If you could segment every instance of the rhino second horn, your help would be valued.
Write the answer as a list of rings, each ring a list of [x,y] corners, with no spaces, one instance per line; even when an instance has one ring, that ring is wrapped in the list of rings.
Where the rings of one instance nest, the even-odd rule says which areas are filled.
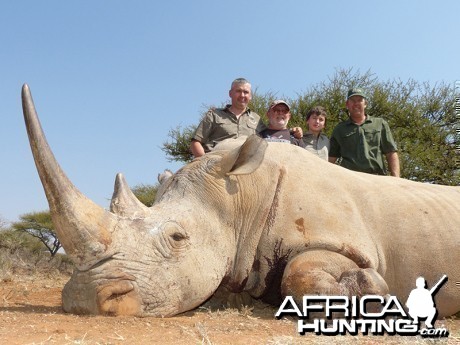
[[[50,211],[57,235],[66,252],[80,270],[84,270],[111,254],[113,250],[112,233],[115,228],[117,217],[96,204],[86,197],[75,187],[62,170],[55,158],[47,142],[37,115],[29,87],[26,83],[22,89],[22,103],[25,122],[34,159],[50,207]]]
[[[112,198],[110,207],[110,211],[118,215],[123,217],[136,218],[144,218],[149,212],[149,208],[140,202],[131,190],[128,185],[123,175],[120,173],[116,176],[114,192]]]

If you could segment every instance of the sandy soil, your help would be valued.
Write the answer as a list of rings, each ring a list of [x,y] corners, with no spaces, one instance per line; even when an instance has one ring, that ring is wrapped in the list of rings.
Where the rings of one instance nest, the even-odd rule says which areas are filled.
[[[68,278],[64,277],[54,278],[40,278],[14,277],[6,281],[0,282],[0,344],[167,344],[334,344],[434,344],[460,344],[460,320],[452,319],[438,320],[436,326],[445,326],[449,331],[450,337],[439,340],[424,339],[420,337],[378,336],[348,336],[334,337],[309,335],[301,336],[296,332],[296,322],[292,319],[284,319],[278,320],[274,318],[275,309],[262,304],[240,311],[232,309],[213,311],[203,308],[170,318],[153,318],[81,316],[64,313],[61,308],[61,290]]]

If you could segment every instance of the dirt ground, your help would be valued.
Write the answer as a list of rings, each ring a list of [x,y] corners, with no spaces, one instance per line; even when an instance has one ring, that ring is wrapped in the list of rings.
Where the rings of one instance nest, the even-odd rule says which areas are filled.
[[[381,336],[342,336],[338,337],[318,336],[310,334],[302,336],[296,332],[296,322],[292,319],[285,319],[278,320],[273,317],[277,309],[260,304],[241,311],[232,309],[212,311],[206,308],[202,308],[171,318],[154,318],[81,316],[64,313],[61,308],[61,291],[68,277],[62,276],[57,278],[15,277],[0,282],[0,344],[121,344],[297,344],[434,344],[460,344],[460,320],[454,319],[437,320],[436,327],[444,326],[450,333],[448,338],[432,340],[419,337]]]

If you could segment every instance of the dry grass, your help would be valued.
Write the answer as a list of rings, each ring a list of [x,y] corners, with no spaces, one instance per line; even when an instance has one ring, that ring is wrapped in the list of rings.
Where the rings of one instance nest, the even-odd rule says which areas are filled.
[[[310,334],[301,337],[296,331],[296,320],[292,318],[274,319],[275,308],[256,302],[254,306],[237,309],[214,309],[205,305],[197,309],[172,318],[151,318],[84,316],[65,314],[61,308],[61,290],[70,275],[61,274],[55,266],[42,269],[46,261],[39,261],[40,265],[34,268],[29,266],[23,257],[16,257],[14,265],[6,266],[0,278],[0,344],[19,345],[34,345],[67,344],[73,345],[126,344],[202,344],[206,345],[239,344],[249,345],[256,344],[278,345],[329,344],[460,344],[460,321],[456,317],[437,321],[437,327],[443,326],[449,330],[450,337],[442,339],[424,339],[420,337],[384,336],[317,336]]]

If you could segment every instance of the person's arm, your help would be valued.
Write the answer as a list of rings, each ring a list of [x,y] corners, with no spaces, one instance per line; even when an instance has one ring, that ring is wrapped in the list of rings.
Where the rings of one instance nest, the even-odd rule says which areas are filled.
[[[205,115],[196,129],[191,141],[190,149],[195,158],[202,157],[205,153],[205,151],[202,142],[206,143],[207,142],[212,131],[214,126],[215,120],[214,113],[211,108]]]
[[[259,119],[259,121],[255,131],[255,134],[258,134],[266,129],[267,129],[267,127],[262,120],[263,119]]]
[[[204,149],[202,145],[199,141],[195,140],[192,140],[190,147],[191,151],[195,158],[197,158],[203,156],[205,153]]]
[[[333,131],[331,136],[329,140],[328,149],[328,161],[331,163],[336,164],[337,160],[342,156],[339,143],[336,139],[335,135],[337,130],[337,126],[335,127]]]
[[[294,127],[289,129],[291,134],[297,139],[302,139],[303,135],[303,131],[301,127]]]
[[[398,177],[400,177],[400,170],[399,157],[397,153],[398,152],[390,152],[386,154],[385,154],[388,164],[391,176]]]
[[[399,157],[397,153],[397,148],[392,134],[390,128],[388,124],[385,120],[382,120],[382,135],[381,148],[384,153],[387,160],[388,166],[391,176],[400,177],[400,170]]]

